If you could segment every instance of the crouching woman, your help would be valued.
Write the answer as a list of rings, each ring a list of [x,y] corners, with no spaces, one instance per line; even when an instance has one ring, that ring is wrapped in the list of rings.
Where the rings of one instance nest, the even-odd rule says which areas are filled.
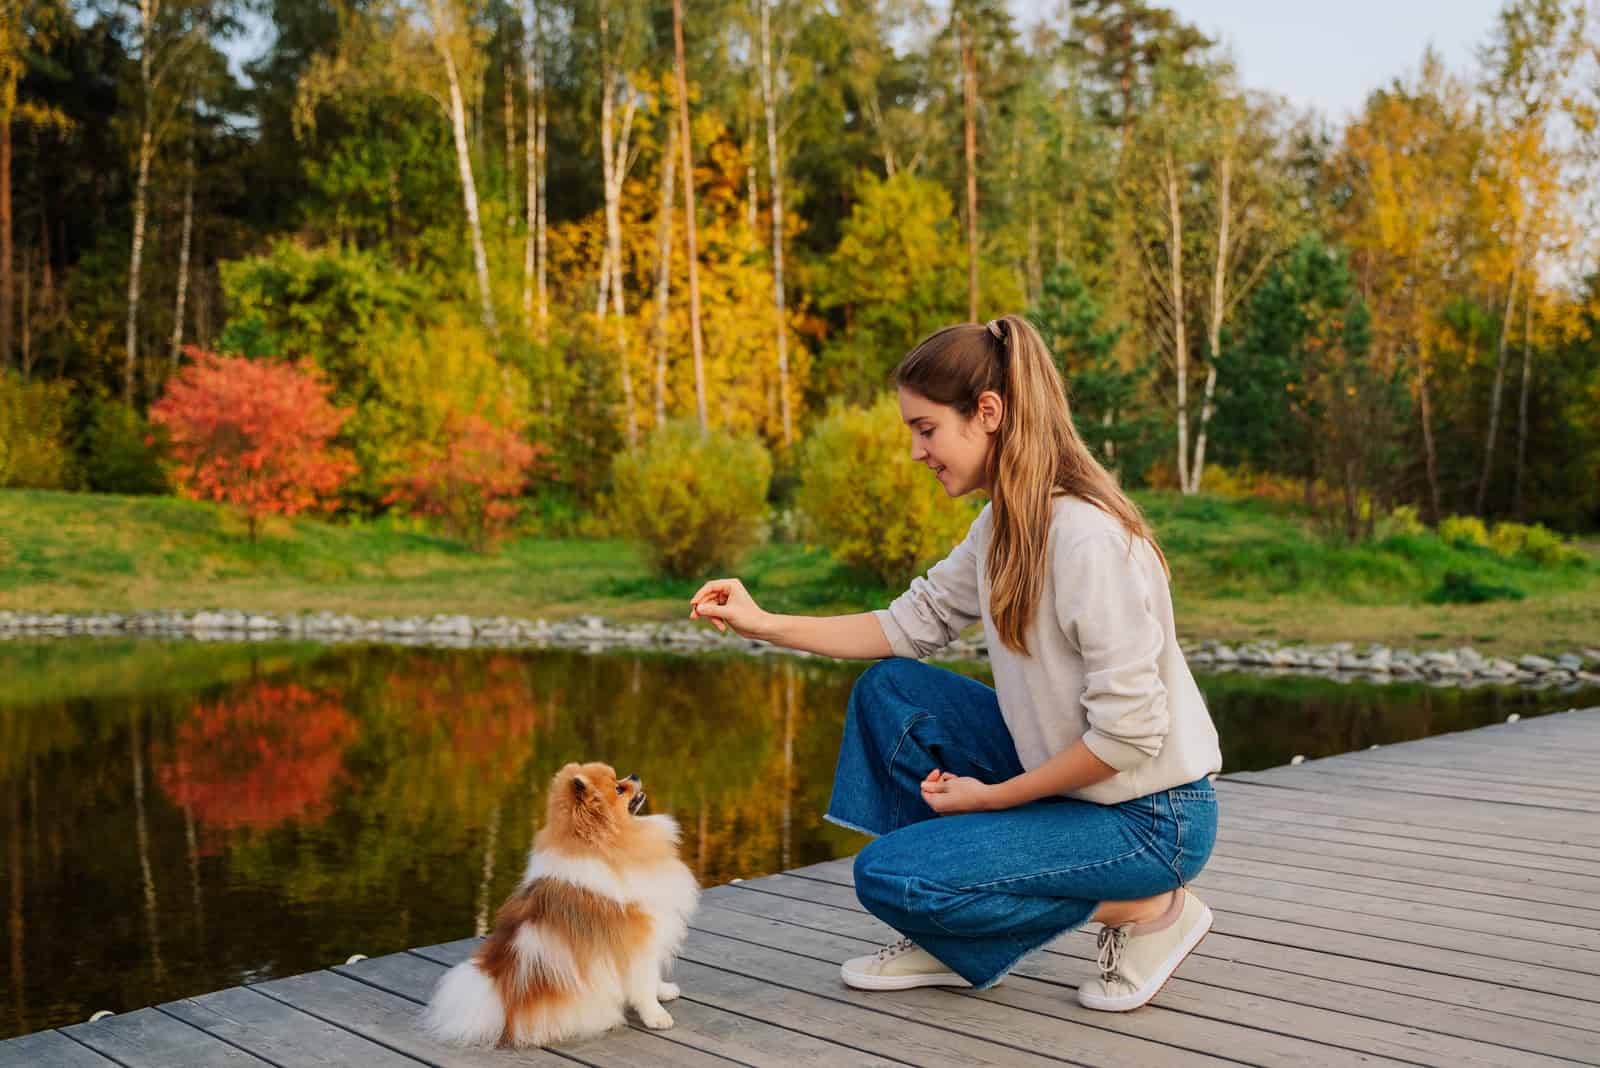
[[[887,658],[864,673],[852,690],[827,819],[877,837],[856,857],[854,886],[863,905],[905,938],[842,967],[843,982],[861,989],[890,990],[929,985],[991,987],[1028,953],[1087,923],[1099,923],[1099,975],[1079,986],[1078,1001],[1092,1009],[1127,1012],[1148,1002],[1210,929],[1212,912],[1187,886],[1210,856],[1216,832],[1216,798],[1207,776],[1221,768],[1217,733],[1177,641],[1165,559],[1140,511],[1091,453],[1073,426],[1062,380],[1040,336],[1024,318],[1011,315],[988,323],[952,325],[928,337],[902,360],[894,377],[914,459],[928,466],[951,498],[982,490],[990,499],[962,542],[883,611],[831,617],[780,616],[762,610],[736,578],[710,581],[693,597],[690,614],[784,646],[837,657]],[[980,620],[987,640],[995,688],[921,662]]]

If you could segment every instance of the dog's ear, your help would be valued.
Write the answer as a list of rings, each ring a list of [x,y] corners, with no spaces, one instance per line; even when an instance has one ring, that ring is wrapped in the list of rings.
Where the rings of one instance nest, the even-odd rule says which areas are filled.
[[[574,795],[579,798],[584,797],[589,791],[589,785],[580,773],[579,775],[574,775],[571,781]]]

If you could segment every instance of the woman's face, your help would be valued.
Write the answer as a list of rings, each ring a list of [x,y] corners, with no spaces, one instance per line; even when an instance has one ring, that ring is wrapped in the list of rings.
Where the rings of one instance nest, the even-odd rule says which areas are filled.
[[[988,391],[980,396],[977,408],[971,417],[963,417],[952,407],[932,401],[905,387],[898,390],[900,411],[912,435],[911,458],[934,472],[948,496],[955,498],[986,487],[985,475],[988,452],[1000,420],[1001,402],[997,394]]]

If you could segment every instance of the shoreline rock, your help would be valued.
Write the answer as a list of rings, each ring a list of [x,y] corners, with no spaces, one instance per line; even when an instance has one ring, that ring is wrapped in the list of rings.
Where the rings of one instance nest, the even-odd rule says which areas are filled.
[[[308,640],[328,643],[367,642],[445,648],[554,648],[586,651],[731,652],[809,656],[686,621],[622,624],[589,615],[552,623],[542,619],[448,615],[366,618],[328,612],[292,614],[248,613],[236,610],[156,611],[127,613],[22,613],[0,610],[0,639],[119,636],[216,641]],[[1600,648],[1582,648],[1550,657],[1529,653],[1517,659],[1484,656],[1472,648],[1414,651],[1372,643],[1358,650],[1351,641],[1317,645],[1281,645],[1272,640],[1254,640],[1232,645],[1212,639],[1183,645],[1191,667],[1202,673],[1240,672],[1272,677],[1309,676],[1344,682],[1418,682],[1445,687],[1512,685],[1534,689],[1574,690],[1600,684]],[[937,660],[987,661],[984,637],[954,641]]]

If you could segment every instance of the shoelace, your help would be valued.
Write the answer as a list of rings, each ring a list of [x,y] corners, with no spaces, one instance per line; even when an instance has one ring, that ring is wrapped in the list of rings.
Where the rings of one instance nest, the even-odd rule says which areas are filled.
[[[1102,927],[1098,935],[1097,946],[1097,959],[1103,981],[1108,982],[1117,977],[1121,956],[1129,935],[1127,927]]]
[[[877,961],[886,961],[902,954],[914,947],[914,941],[909,938],[903,938],[894,943],[879,949],[875,954]]]

